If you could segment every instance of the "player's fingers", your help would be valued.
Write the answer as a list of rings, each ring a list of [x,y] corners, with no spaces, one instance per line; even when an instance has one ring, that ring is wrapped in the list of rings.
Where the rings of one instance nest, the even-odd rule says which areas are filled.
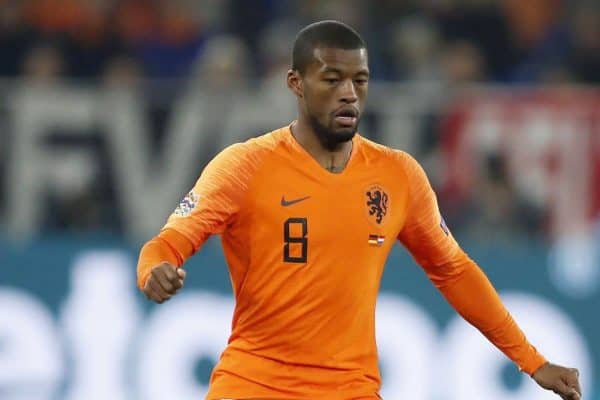
[[[180,278],[177,282],[176,288],[177,286],[175,293],[176,293],[183,288],[184,284],[184,281],[181,279]]]
[[[565,400],[580,400],[581,398],[579,394],[574,388],[570,387],[564,382],[560,379],[556,384],[554,390],[557,394],[558,394]]]
[[[146,296],[146,297],[152,300],[151,296],[154,294],[150,286],[150,282],[151,276],[147,278],[143,288],[142,287],[142,291]]]
[[[579,393],[577,393],[573,388],[573,390],[567,397],[568,400],[581,400],[581,397]]]
[[[175,267],[169,264],[163,264],[162,268],[164,273],[166,277],[171,283],[175,285],[179,279],[179,276],[177,272]]]
[[[185,271],[180,268],[176,268],[178,269],[174,272],[177,274],[177,279],[175,285],[176,289],[175,292],[176,293],[183,287],[183,283],[185,279]]]
[[[163,287],[154,279],[151,278],[149,281],[149,284],[161,302],[165,301],[171,297],[171,295],[165,291]]]
[[[172,267],[164,265],[159,266],[161,267],[157,267],[152,270],[152,276],[156,282],[160,285],[165,292],[171,294],[175,292],[175,288],[170,280],[167,275],[168,271]]]
[[[580,383],[569,385],[570,389],[571,387],[570,395],[572,400],[580,400],[582,396],[581,390],[579,384]]]
[[[560,395],[561,399],[566,400],[582,400],[580,399],[582,398],[575,394],[571,395]]]
[[[149,300],[159,303],[163,303],[161,298],[154,290],[151,286],[149,282],[148,281],[144,289],[144,293]]]
[[[175,269],[173,269],[170,276],[169,277],[170,281],[174,287],[175,291],[175,292],[180,289],[183,285],[183,279],[181,279],[179,275]]]
[[[569,373],[566,378],[566,383],[570,388],[574,389],[581,398],[582,394],[582,393],[579,380],[579,372],[577,369],[573,368],[574,369],[570,369]]]

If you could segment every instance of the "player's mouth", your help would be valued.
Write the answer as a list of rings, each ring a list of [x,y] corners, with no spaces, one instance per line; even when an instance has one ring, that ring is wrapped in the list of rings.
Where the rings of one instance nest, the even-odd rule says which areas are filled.
[[[340,125],[344,127],[355,127],[358,121],[359,113],[356,107],[348,106],[341,109],[334,113],[334,120]]]

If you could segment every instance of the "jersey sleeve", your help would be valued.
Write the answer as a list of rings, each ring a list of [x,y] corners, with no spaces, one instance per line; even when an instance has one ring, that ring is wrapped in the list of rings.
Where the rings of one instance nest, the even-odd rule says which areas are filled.
[[[193,188],[181,201],[169,218],[159,234],[144,245],[140,252],[137,269],[137,282],[139,289],[143,288],[153,268],[161,263],[166,262],[176,267],[180,267],[198,250],[211,234],[221,233],[234,223],[245,197],[256,163],[256,157],[252,156],[247,144],[235,144],[222,151],[206,166]]]
[[[182,200],[168,219],[162,230],[170,229],[176,231],[188,239],[192,244],[194,252],[198,250],[210,235],[224,232],[229,225],[234,223],[246,194],[254,169],[255,163],[251,162],[251,151],[246,144],[235,144],[225,149],[208,164],[191,190]]]
[[[500,297],[482,270],[464,252],[453,237],[440,214],[435,194],[422,167],[409,155],[402,153],[409,192],[407,215],[405,223],[398,238],[412,255],[417,263],[423,268],[429,278],[446,299],[461,316],[478,329],[498,348],[517,364],[522,371],[531,374],[547,361],[527,340],[525,336],[501,301]]]

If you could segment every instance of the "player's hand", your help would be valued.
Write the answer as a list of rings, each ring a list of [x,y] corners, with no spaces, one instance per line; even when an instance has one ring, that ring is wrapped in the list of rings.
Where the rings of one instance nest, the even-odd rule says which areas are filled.
[[[150,275],[147,280],[143,289],[144,294],[150,299],[160,304],[169,299],[180,289],[182,289],[186,273],[182,268],[177,268],[168,263],[162,263],[153,268]]]
[[[579,379],[579,373],[577,369],[572,368],[568,368],[550,363],[546,363],[535,372],[532,377],[540,386],[547,390],[551,390],[560,396],[563,400],[582,400]]]

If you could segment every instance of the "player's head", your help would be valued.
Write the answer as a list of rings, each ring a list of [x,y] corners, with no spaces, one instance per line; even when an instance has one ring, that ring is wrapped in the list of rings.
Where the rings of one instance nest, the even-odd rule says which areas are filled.
[[[329,148],[333,148],[338,144],[352,139],[357,129],[367,96],[369,72],[367,51],[365,43],[358,33],[347,25],[337,21],[328,21],[315,22],[303,28],[298,34],[293,45],[292,66],[287,75],[288,86],[297,96],[301,115],[310,123],[322,144]]]

